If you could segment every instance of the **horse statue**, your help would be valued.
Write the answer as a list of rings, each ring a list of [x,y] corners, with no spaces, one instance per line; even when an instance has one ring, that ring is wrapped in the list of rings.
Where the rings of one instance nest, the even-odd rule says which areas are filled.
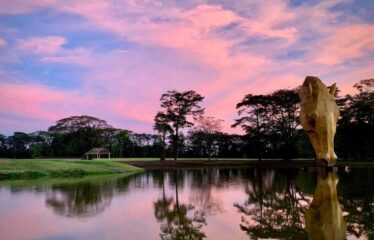
[[[306,230],[309,236],[309,240],[345,240],[347,226],[343,216],[342,211],[337,198],[337,188],[338,178],[335,172],[318,172],[318,183],[310,206],[305,215]]]
[[[337,157],[334,151],[334,138],[336,131],[336,126],[340,113],[334,98],[336,90],[336,85],[334,84],[328,88],[326,86],[318,77],[311,76],[307,76],[299,90],[299,96],[301,100],[301,104],[300,121],[301,125],[306,132],[311,142],[316,155],[316,165],[330,167],[335,166]]]

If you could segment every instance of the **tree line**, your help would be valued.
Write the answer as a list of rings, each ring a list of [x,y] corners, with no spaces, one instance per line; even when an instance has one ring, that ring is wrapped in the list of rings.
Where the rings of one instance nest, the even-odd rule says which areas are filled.
[[[230,134],[222,132],[222,120],[209,116],[204,115],[204,109],[200,105],[204,97],[193,90],[181,92],[174,90],[168,91],[160,97],[160,109],[155,116],[153,128],[156,134],[137,133],[124,129],[114,128],[104,120],[90,116],[72,116],[58,120],[55,125],[49,127],[47,131],[39,131],[32,133],[15,132],[12,136],[5,136],[0,134],[0,157],[14,158],[81,157],[89,150],[94,147],[104,147],[109,149],[114,157],[159,157],[161,161],[172,157],[175,161],[178,157],[217,158],[256,158],[260,160],[266,158],[281,158],[287,160],[295,158],[313,158],[314,154],[306,135],[299,125],[299,100],[296,88],[276,90],[272,93],[259,95],[247,94],[236,106],[238,117],[231,126],[243,129],[244,135]],[[359,92],[352,95],[340,96],[337,91],[336,100],[341,112],[341,117],[338,123],[335,140],[336,150],[340,158],[359,160],[374,160],[374,154],[372,150],[374,146],[374,79],[368,79],[357,82],[354,87]]]

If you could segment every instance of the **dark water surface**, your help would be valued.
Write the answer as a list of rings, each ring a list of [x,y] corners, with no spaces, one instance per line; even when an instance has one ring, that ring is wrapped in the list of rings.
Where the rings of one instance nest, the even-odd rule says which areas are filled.
[[[374,169],[354,169],[350,172],[322,173],[282,169],[275,170],[267,169],[209,169],[202,170],[150,171],[132,176],[110,176],[93,177],[75,180],[21,181],[0,182],[0,239],[52,239],[56,240],[67,239],[238,239],[309,239],[373,239],[374,225]]]

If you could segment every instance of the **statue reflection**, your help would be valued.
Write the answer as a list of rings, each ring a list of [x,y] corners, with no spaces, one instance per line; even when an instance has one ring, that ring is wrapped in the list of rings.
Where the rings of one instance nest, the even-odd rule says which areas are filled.
[[[310,206],[305,216],[306,230],[308,232],[310,240],[336,240],[345,239],[347,226],[342,214],[342,211],[337,198],[337,190],[338,176],[332,172],[323,172],[318,174],[318,183]]]

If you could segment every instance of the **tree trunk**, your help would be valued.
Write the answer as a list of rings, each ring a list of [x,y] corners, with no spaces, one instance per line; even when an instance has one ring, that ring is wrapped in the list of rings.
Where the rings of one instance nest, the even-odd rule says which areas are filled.
[[[176,130],[174,142],[174,161],[176,161],[178,157],[178,150],[179,140],[179,136],[178,132],[179,128],[177,127],[176,126]]]
[[[161,154],[160,161],[165,161],[165,144],[166,132],[163,132],[162,141],[162,150]]]
[[[208,159],[210,162],[211,159],[211,157],[212,153],[211,155],[212,150],[211,147],[212,149],[211,143],[208,143]]]

